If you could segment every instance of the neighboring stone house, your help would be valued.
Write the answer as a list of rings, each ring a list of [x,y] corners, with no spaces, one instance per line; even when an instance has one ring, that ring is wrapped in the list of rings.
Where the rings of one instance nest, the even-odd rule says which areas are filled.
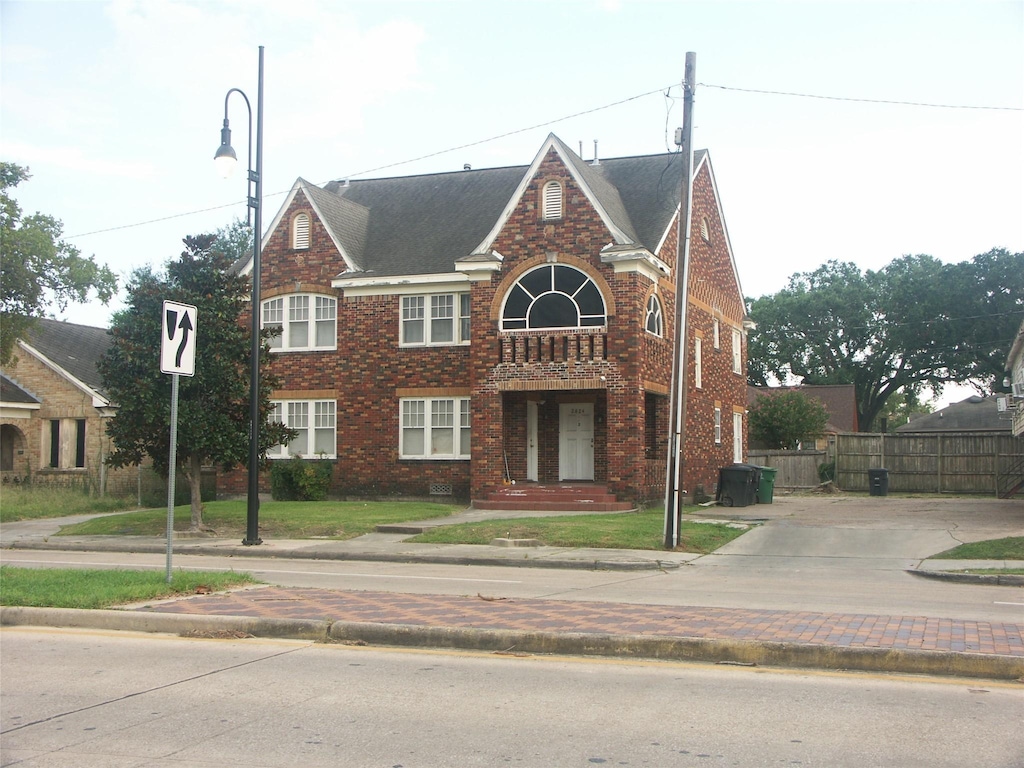
[[[298,178],[263,240],[261,321],[281,331],[272,345],[273,367],[284,383],[272,396],[280,419],[300,432],[295,442],[271,451],[273,459],[297,455],[337,460],[332,492],[345,495],[450,493],[477,501],[515,480],[518,489],[572,483],[604,485],[621,503],[659,497],[663,493],[675,316],[675,277],[682,161],[678,153],[585,161],[551,134],[530,165],[394,178],[329,182],[321,188]],[[683,488],[713,490],[719,468],[745,456],[746,334],[744,300],[709,156],[701,151],[694,158],[687,355],[689,383]],[[243,473],[222,477],[222,486],[236,494],[246,487]]]
[[[14,352],[16,359],[0,373],[0,467],[4,483],[27,482],[86,488],[94,492],[135,493],[137,482],[137,470],[111,472],[103,462],[111,450],[104,423],[115,412],[104,391],[95,363],[110,345],[110,336],[105,329],[40,318],[18,342]]]

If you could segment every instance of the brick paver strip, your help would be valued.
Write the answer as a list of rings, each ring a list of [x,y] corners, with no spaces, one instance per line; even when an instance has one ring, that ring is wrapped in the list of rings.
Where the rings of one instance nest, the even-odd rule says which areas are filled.
[[[135,610],[191,614],[303,619],[481,629],[616,634],[796,643],[821,645],[966,652],[1024,657],[1024,625],[936,618],[651,605],[453,596],[270,587],[186,598]]]

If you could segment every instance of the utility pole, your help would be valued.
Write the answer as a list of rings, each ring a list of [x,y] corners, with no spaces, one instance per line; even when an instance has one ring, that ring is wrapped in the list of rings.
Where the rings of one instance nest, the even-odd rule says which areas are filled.
[[[666,478],[665,513],[665,548],[673,551],[678,544],[683,490],[680,486],[683,475],[688,377],[687,354],[687,314],[690,256],[690,235],[692,215],[692,138],[694,93],[696,85],[696,52],[687,52],[685,57],[683,123],[677,143],[681,146],[682,169],[675,277],[675,323],[676,343],[673,359]]]

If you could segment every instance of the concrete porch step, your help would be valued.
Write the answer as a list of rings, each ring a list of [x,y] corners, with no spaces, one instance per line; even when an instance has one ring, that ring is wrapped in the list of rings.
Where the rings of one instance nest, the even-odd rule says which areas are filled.
[[[604,485],[587,483],[583,484],[570,484],[544,485],[528,483],[507,486],[491,491],[483,499],[474,500],[474,507],[479,509],[498,510],[559,511],[583,511],[590,510],[595,512],[628,511],[634,507],[628,502],[621,502]]]

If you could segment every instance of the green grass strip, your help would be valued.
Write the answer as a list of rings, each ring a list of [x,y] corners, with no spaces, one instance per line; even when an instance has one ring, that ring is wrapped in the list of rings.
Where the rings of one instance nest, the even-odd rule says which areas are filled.
[[[50,569],[42,569],[0,566],[0,604],[8,606],[25,606],[97,609],[137,602],[226,589],[257,582],[250,574],[237,572],[202,572],[172,571],[172,582],[168,585],[164,571]]]
[[[536,539],[546,546],[583,548],[610,548],[654,550],[664,548],[664,514],[658,510],[615,514],[523,518],[440,526],[408,540],[415,543],[488,544],[495,538]],[[709,553],[743,534],[746,530],[718,523],[700,523],[683,521],[680,531],[680,541],[677,551],[696,553]]]
[[[1009,537],[963,544],[932,557],[939,559],[998,560],[1024,560],[1024,537]]]

